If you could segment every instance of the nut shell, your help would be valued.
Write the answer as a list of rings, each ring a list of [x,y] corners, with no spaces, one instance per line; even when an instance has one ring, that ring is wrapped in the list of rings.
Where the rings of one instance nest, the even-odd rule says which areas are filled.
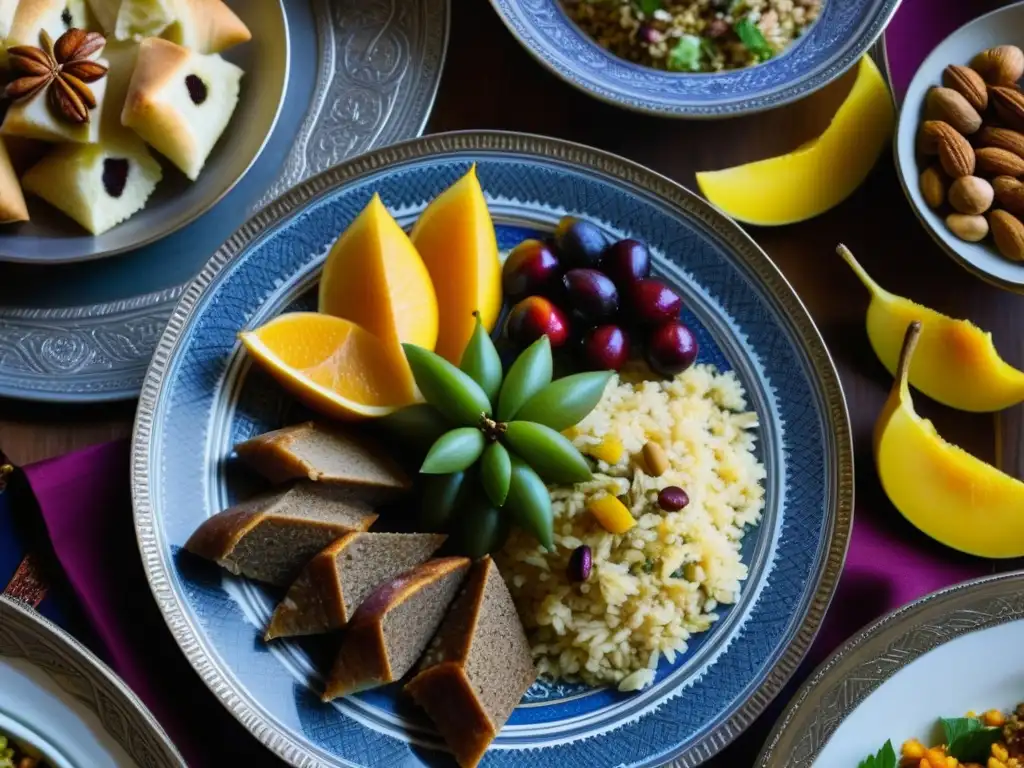
[[[957,178],[974,174],[976,160],[974,151],[967,139],[945,122],[936,121],[938,126],[937,151],[940,163],[944,171],[952,178]]]
[[[988,92],[983,78],[974,70],[968,67],[956,65],[950,65],[944,70],[942,80],[945,86],[954,90],[964,97],[973,108],[980,113],[988,107]]]
[[[946,129],[955,131],[952,127],[942,121],[934,120],[926,120],[920,126],[917,139],[917,148],[922,154],[929,155],[935,155],[938,151],[938,143],[940,137]]]
[[[919,180],[919,185],[922,196],[929,207],[937,209],[942,205],[945,200],[946,194],[946,181],[940,169],[935,166],[930,166],[923,171]]]
[[[951,206],[958,212],[966,214],[982,214],[991,207],[994,197],[994,191],[992,185],[984,179],[974,176],[965,176],[955,180],[949,188],[948,199]]]
[[[1011,176],[1015,177],[1024,174],[1024,159],[1010,151],[995,147],[985,147],[978,149],[975,153],[977,171],[979,175],[994,176]]]
[[[994,84],[1007,84],[1014,83],[1024,76],[1024,52],[1019,47],[1012,45],[1000,45],[977,54],[972,60],[970,66],[982,76],[987,83]]]
[[[1024,261],[1024,223],[1008,212],[1003,210],[994,210],[989,215],[989,221],[993,238],[999,251],[1004,257],[1013,261]]]
[[[992,184],[994,192],[994,201],[996,205],[1018,217],[1024,216],[1024,183],[1015,178],[1004,176],[1000,176],[993,179]]]
[[[982,240],[989,234],[989,225],[984,216],[955,213],[946,216],[946,225],[955,236],[962,240],[969,242],[977,242]]]
[[[1011,129],[994,126],[984,126],[972,137],[976,147],[996,147],[1012,152],[1020,157],[1024,158],[1024,133],[1019,132]]]
[[[998,118],[1004,122],[1008,127],[1015,129],[1024,129],[1024,94],[1014,87],[1004,86],[992,86],[989,90],[990,102]]]
[[[981,116],[965,97],[955,90],[947,87],[934,87],[929,90],[926,99],[926,113],[931,118],[944,121],[949,124],[960,133],[966,135],[973,134],[981,128],[982,124]]]

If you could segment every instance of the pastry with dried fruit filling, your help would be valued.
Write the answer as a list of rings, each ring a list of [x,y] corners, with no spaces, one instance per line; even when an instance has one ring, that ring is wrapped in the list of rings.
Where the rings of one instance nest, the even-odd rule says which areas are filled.
[[[0,140],[0,224],[5,224],[30,220],[25,199],[9,154],[4,142]]]
[[[251,32],[241,19],[221,0],[173,0],[177,19],[164,32],[162,37],[199,53],[207,54],[220,52],[234,46],[251,40]]]

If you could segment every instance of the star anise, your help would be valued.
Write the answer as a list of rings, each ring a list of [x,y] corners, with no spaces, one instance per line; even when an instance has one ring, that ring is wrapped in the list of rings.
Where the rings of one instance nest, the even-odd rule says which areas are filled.
[[[48,90],[48,102],[52,110],[61,118],[73,124],[89,123],[89,112],[97,106],[96,98],[88,84],[99,80],[107,74],[108,67],[90,58],[105,46],[105,38],[97,33],[74,28],[61,35],[55,44],[45,30],[40,32],[41,46],[17,46],[9,49],[9,63],[16,76],[7,86],[4,92],[14,103],[30,99],[45,89]]]

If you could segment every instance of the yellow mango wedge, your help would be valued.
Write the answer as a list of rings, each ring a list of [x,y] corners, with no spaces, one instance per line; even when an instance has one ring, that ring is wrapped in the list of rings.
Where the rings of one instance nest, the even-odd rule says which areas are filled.
[[[987,558],[1010,558],[1024,556],[1024,484],[944,440],[929,421],[918,416],[914,408],[908,385],[908,373],[922,327],[916,320],[907,329],[892,390],[875,427],[874,450],[876,465],[881,485],[893,504],[907,520],[928,536],[956,550]]]
[[[502,304],[501,269],[494,227],[474,164],[463,177],[435,198],[420,216],[410,236],[432,278],[439,305],[439,329],[435,352],[457,366],[476,324],[475,312],[479,312],[482,324],[488,332],[494,329]]]
[[[867,56],[861,59],[852,89],[824,133],[791,153],[723,170],[698,173],[696,177],[700,189],[707,199],[737,220],[757,225],[783,225],[812,218],[839,204],[862,183],[889,142],[895,119],[893,103],[884,79],[871,58]]]
[[[1024,373],[1002,360],[995,348],[991,335],[966,320],[956,320],[885,290],[872,279],[845,246],[839,245],[837,250],[871,294],[866,323],[870,343],[879,359],[891,374],[895,375],[907,325],[913,321],[921,321],[922,327],[919,348],[909,372],[909,384],[930,398],[955,409],[973,412],[990,412],[1006,409],[1024,400]]]

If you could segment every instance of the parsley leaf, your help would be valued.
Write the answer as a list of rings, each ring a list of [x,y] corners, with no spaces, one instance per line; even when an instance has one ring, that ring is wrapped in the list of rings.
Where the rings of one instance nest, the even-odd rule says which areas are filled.
[[[748,18],[744,18],[734,25],[734,30],[743,45],[761,61],[766,61],[774,56],[774,51],[769,44],[757,25]]]
[[[638,8],[646,17],[651,15],[662,7],[661,0],[636,0],[636,4]]]
[[[678,43],[669,51],[667,62],[668,68],[673,71],[694,72],[700,71],[703,49],[701,37],[687,34],[680,36]]]
[[[940,722],[943,730],[948,754],[963,762],[984,762],[989,757],[991,745],[999,741],[1001,734],[1001,729],[984,727],[980,720],[976,718],[941,718]]]
[[[887,740],[883,746],[875,755],[871,755],[866,758],[859,764],[858,768],[897,768],[897,759],[895,751],[892,745],[891,740]]]

